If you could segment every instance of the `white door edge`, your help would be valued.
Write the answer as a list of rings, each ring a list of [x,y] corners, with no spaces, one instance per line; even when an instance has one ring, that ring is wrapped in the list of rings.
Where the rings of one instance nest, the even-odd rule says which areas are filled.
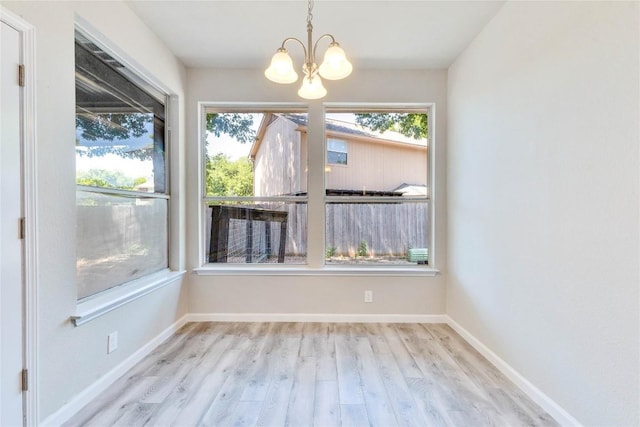
[[[38,275],[37,196],[36,105],[36,72],[35,27],[5,7],[0,5],[0,20],[17,30],[21,35],[21,48],[22,63],[25,68],[24,81],[25,85],[22,91],[21,132],[21,139],[23,154],[22,176],[23,186],[23,212],[25,219],[24,260],[24,367],[28,370],[29,382],[29,389],[24,395],[24,414],[27,425],[39,425],[38,398],[38,292],[37,279]]]

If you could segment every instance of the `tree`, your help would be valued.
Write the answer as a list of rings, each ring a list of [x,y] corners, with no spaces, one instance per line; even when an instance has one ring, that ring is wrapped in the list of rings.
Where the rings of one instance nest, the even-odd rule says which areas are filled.
[[[206,116],[206,129],[217,137],[221,136],[221,134],[226,134],[233,137],[241,143],[254,142],[256,135],[255,131],[251,127],[253,124],[253,118],[251,114],[233,113],[208,113]]]
[[[376,131],[383,132],[390,130],[401,133],[405,136],[416,139],[426,138],[428,134],[428,119],[427,114],[421,113],[357,113],[355,122],[359,125]]]
[[[149,114],[133,113],[97,113],[93,114],[76,114],[76,128],[81,130],[81,135],[84,140],[94,141],[101,139],[111,141],[116,139],[123,140],[129,139],[133,137],[139,137],[147,133],[146,124],[152,122],[153,117]]]
[[[106,188],[114,188],[128,190],[134,189],[138,185],[145,183],[148,180],[144,177],[133,178],[124,174],[119,171],[113,171],[101,169],[90,169],[89,171],[79,173],[76,178],[76,184],[81,185]]]
[[[241,158],[232,162],[226,155],[219,153],[206,159],[207,180],[206,184],[207,196],[253,196],[253,170],[251,162],[245,158]]]
[[[148,132],[146,125],[154,120],[152,115],[135,113],[102,113],[98,114],[76,114],[76,127],[80,132],[82,139],[88,141],[122,141],[143,136]],[[253,118],[251,114],[232,113],[207,113],[206,118],[206,129],[218,137],[223,134],[230,135],[242,143],[253,142],[256,136],[255,131],[251,128],[253,124]],[[114,154],[124,158],[135,158],[141,160],[151,159],[153,154],[153,135],[150,135],[151,140],[148,145],[136,150],[130,150],[124,145],[112,144],[90,145],[84,150],[75,151],[81,156],[93,157]],[[81,145],[81,141],[76,138],[76,146]]]
[[[100,157],[110,154],[115,154],[123,158],[132,158],[142,160],[152,159],[154,146],[154,134],[149,134],[149,140],[148,144],[134,149],[130,143],[124,142],[120,145],[115,141],[126,141],[141,137],[150,132],[148,124],[153,121],[153,116],[149,114],[137,113],[78,113],[76,117],[76,128],[80,133],[80,138],[76,138],[76,145],[85,147],[76,151],[78,155],[89,157]],[[95,144],[89,143],[83,144],[84,141],[99,141]]]

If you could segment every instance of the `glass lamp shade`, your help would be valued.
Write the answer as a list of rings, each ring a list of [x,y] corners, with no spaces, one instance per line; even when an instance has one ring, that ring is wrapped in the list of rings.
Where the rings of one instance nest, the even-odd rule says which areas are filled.
[[[292,60],[288,54],[286,49],[280,48],[273,56],[269,67],[264,72],[265,76],[270,80],[277,83],[285,84],[294,83],[298,78],[298,74],[294,71]]]
[[[302,85],[298,92],[299,96],[306,99],[318,99],[323,97],[328,93],[322,84],[322,81],[318,75],[310,77],[304,77]]]
[[[344,50],[338,45],[340,44],[334,42],[330,45],[325,54],[324,59],[318,70],[321,76],[329,80],[338,80],[346,77],[351,74],[353,66],[347,59]]]

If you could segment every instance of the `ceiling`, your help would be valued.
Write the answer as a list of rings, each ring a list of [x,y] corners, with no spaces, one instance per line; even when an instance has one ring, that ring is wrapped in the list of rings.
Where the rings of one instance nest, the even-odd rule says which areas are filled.
[[[314,42],[322,34],[331,33],[345,50],[354,67],[374,69],[419,69],[448,67],[502,7],[505,1],[459,1],[389,0],[385,1],[347,0],[316,0],[313,10]],[[270,58],[286,37],[295,37],[306,42],[306,24],[307,2],[303,0],[276,1],[214,0],[201,1],[169,0],[128,0],[127,4],[187,67],[246,68],[265,68]],[[302,48],[293,43],[288,43],[287,48],[296,63],[301,63],[303,58]],[[319,46],[319,57],[329,42],[323,40]]]

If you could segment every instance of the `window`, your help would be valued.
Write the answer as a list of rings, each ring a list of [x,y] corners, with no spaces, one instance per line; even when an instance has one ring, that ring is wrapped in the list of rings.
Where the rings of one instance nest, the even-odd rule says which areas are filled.
[[[332,164],[336,164],[347,165],[347,143],[342,140],[328,138],[327,141],[327,163]]]
[[[81,34],[76,32],[75,56],[76,68],[76,101],[77,265],[78,299],[84,299],[119,285],[168,268],[168,203],[165,133],[165,107],[163,99],[152,95],[125,67]]]
[[[254,264],[258,263],[289,264],[305,264],[307,251],[307,139],[306,135],[307,113],[302,110],[243,109],[205,108],[205,142],[203,148],[204,169],[203,185],[204,191],[202,203],[205,235],[204,242],[204,263],[217,264]]]
[[[204,106],[202,112],[203,147],[201,264],[207,267],[197,271],[202,275],[228,264],[303,265],[294,269],[331,267],[327,271],[354,266],[370,268],[389,267],[425,272],[432,263],[432,207],[430,197],[430,164],[429,107],[403,108],[366,107],[361,109],[333,107],[308,113],[303,109]],[[307,166],[323,177],[307,183]],[[308,129],[323,129],[325,134],[308,133]],[[308,212],[308,203],[312,203],[319,208]],[[308,242],[307,235],[321,237]]]
[[[428,117],[425,111],[369,110],[363,111],[328,110],[325,119],[325,129],[328,153],[344,148],[344,163],[346,163],[346,147],[348,143],[352,156],[348,168],[331,168],[332,158],[328,155],[325,176],[326,197],[325,202],[325,234],[326,264],[391,265],[428,264],[429,240],[428,160]]]

